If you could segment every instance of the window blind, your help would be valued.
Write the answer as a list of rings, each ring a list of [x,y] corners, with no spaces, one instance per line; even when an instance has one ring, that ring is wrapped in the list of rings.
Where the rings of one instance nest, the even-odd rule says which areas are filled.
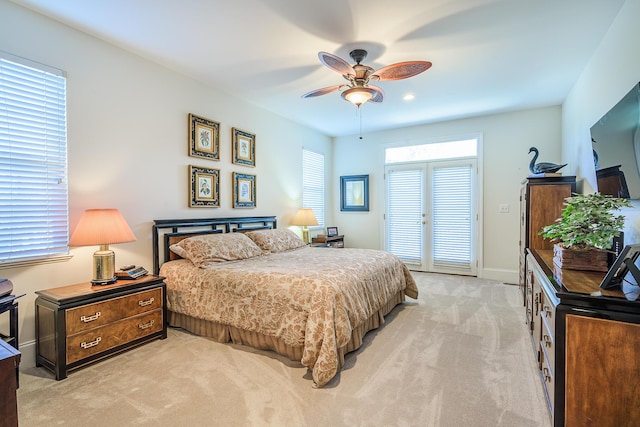
[[[66,78],[61,71],[0,52],[0,264],[39,259],[68,253],[68,201],[67,168],[66,102]]]
[[[433,260],[434,266],[453,268],[470,269],[472,260],[472,217],[473,213],[472,184],[472,176],[473,170],[471,165],[456,167],[434,167],[432,180],[433,238]]]
[[[423,236],[422,215],[423,197],[424,191],[423,187],[422,172],[419,168],[408,170],[388,170],[386,178],[387,184],[387,250],[406,262],[415,263],[421,263],[423,256],[423,247],[422,242]]]
[[[325,180],[324,171],[324,155],[307,150],[303,150],[303,192],[302,197],[303,207],[312,209],[318,222],[318,227],[325,227],[324,192],[324,184]]]

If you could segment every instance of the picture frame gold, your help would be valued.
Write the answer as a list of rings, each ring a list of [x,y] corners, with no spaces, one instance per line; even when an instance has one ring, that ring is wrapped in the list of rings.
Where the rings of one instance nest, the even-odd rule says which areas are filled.
[[[232,172],[233,190],[233,208],[256,208],[256,176],[254,175]]]
[[[232,162],[235,164],[251,167],[256,167],[256,162],[255,151],[256,135],[236,128],[232,128]]]
[[[220,207],[219,189],[220,179],[220,173],[219,169],[201,167],[189,165],[189,190],[190,196],[189,203],[189,207]]]
[[[189,113],[188,117],[189,127],[189,156],[219,161],[220,160],[219,145],[220,147],[219,138],[220,124],[212,120]]]

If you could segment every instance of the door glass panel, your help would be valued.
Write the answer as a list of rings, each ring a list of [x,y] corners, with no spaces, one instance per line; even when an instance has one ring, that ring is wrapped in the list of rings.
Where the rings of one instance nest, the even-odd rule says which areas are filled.
[[[422,169],[410,169],[406,170],[388,169],[386,174],[387,192],[387,251],[396,255],[405,262],[422,264],[423,254],[422,246],[423,233],[422,217],[423,209],[423,198],[424,192],[422,176]]]
[[[473,171],[471,164],[456,166],[434,166],[432,174],[432,217],[433,265],[436,270],[440,267],[470,270],[473,258],[472,247],[473,203],[472,185]]]

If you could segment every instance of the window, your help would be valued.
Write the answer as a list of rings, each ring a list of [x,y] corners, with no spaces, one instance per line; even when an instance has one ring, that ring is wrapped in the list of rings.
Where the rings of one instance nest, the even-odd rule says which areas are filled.
[[[446,159],[468,157],[477,157],[477,138],[462,140],[408,146],[404,146],[385,149],[385,164],[418,161],[441,160]]]
[[[312,208],[318,222],[318,227],[324,228],[325,224],[324,216],[324,155],[303,149],[303,190],[302,199],[303,207]]]
[[[38,64],[0,52],[0,266],[8,266],[20,262],[47,259],[68,253],[68,233],[67,141],[66,130],[66,79],[62,71]]]

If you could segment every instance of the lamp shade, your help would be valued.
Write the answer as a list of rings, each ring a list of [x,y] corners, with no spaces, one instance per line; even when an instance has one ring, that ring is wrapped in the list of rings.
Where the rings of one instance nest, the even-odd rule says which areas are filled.
[[[117,209],[89,209],[85,211],[69,241],[69,246],[80,246],[103,245],[130,242],[136,241],[135,236],[123,217]]]
[[[372,89],[363,87],[355,87],[342,92],[341,96],[346,100],[352,103],[358,107],[368,101],[374,96],[376,92]]]
[[[297,212],[292,221],[290,225],[303,226],[314,226],[319,224],[311,208],[300,208]]]

